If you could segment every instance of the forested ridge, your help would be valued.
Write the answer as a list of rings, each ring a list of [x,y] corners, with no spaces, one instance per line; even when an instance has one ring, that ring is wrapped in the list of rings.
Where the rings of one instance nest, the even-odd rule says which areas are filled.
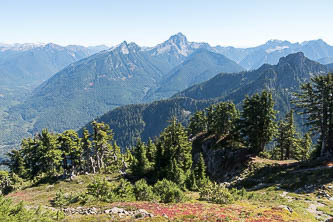
[[[250,96],[263,90],[271,92],[275,103],[274,108],[278,111],[277,115],[277,119],[283,119],[285,116],[294,106],[291,101],[294,96],[293,93],[299,92],[301,84],[310,80],[313,75],[322,75],[328,72],[327,66],[312,61],[305,57],[303,53],[295,53],[282,58],[277,65],[264,65],[256,70],[246,72],[234,73],[222,73],[207,81],[189,88],[175,95],[169,99],[157,101],[147,105],[131,105],[115,109],[108,112],[95,120],[102,121],[110,125],[114,130],[116,139],[121,147],[133,146],[139,136],[145,143],[150,138],[156,137],[168,124],[168,120],[175,116],[182,124],[187,125],[189,117],[197,111],[207,107],[213,103],[225,101],[232,101],[240,109],[241,103],[247,94]],[[308,128],[303,126],[304,120],[299,115],[295,115],[295,123],[304,134]]]

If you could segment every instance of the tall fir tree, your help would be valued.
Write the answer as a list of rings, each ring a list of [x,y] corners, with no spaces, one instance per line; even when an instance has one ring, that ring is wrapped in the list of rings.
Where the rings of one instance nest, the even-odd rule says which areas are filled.
[[[204,158],[202,153],[200,153],[198,162],[195,167],[194,170],[196,178],[196,182],[199,187],[200,188],[204,186],[207,182],[206,170],[206,166]]]
[[[92,172],[93,170],[94,165],[93,156],[92,158],[93,153],[92,146],[90,138],[91,137],[88,130],[84,128],[81,141],[81,145],[83,154],[82,153],[83,161],[83,167],[86,173],[87,172]]]
[[[285,119],[280,121],[279,124],[278,131],[278,135],[276,139],[277,143],[277,146],[275,152],[278,152],[280,161],[281,160],[294,159],[300,159],[299,154],[301,149],[300,144],[299,134],[298,134],[295,126],[294,119],[293,110],[290,111],[290,112],[286,114]],[[277,156],[277,154],[274,155]]]
[[[190,175],[192,164],[192,153],[191,155],[192,148],[191,144],[188,139],[185,129],[176,119],[172,119],[170,124],[161,134],[156,145],[157,149],[156,156],[155,172],[159,180],[160,179],[167,178],[178,183],[182,188],[185,184],[185,182]]]
[[[147,146],[140,140],[138,140],[137,143],[136,147],[134,148],[132,152],[133,158],[133,162],[131,165],[132,172],[135,177],[141,178],[147,176],[149,172],[150,174],[151,168],[151,163],[147,157]]]
[[[9,158],[8,166],[10,169],[12,173],[14,173],[20,177],[24,178],[25,176],[26,178],[26,171],[25,167],[24,158],[22,154],[22,150],[12,150],[7,154]]]
[[[93,129],[93,133],[92,138],[93,138],[92,142],[92,146],[94,151],[94,157],[95,155],[94,162],[95,162],[94,167],[94,171],[101,172],[106,170],[105,165],[105,159],[109,154],[112,150],[112,146],[111,144],[113,139],[113,135],[112,131],[107,124],[102,123],[98,123],[95,121],[92,122]]]
[[[255,94],[251,97],[247,96],[243,102],[243,110],[241,114],[240,127],[241,133],[246,143],[249,147],[252,153],[256,155],[263,151],[264,151],[265,147],[272,139],[275,134],[276,130],[276,125],[275,121],[276,116],[276,112],[274,109],[274,102],[272,96],[272,94],[264,90],[261,94]]]
[[[309,132],[307,132],[303,137],[301,141],[300,148],[299,159],[303,161],[308,160],[310,158],[310,154],[312,145],[312,141],[311,136]]]
[[[207,118],[204,111],[198,111],[191,117],[188,128],[189,128],[190,133],[192,137],[198,134],[199,133],[208,131],[207,130]]]
[[[58,135],[58,141],[62,152],[63,164],[63,168],[68,171],[71,175],[75,171],[81,170],[81,166],[82,152],[81,140],[78,135],[76,131],[72,130],[67,130]]]
[[[236,123],[235,125],[236,122],[239,118],[239,112],[233,102],[223,102],[216,105],[214,111],[212,115],[212,123],[208,124],[211,128],[209,130],[219,135],[225,136],[226,135],[230,135],[233,131],[235,129]]]
[[[41,156],[40,163],[42,168],[42,172],[46,173],[50,176],[56,175],[62,166],[63,156],[58,143],[57,142],[57,135],[49,132],[47,129],[43,129],[41,134],[37,135],[40,142],[38,144],[40,152],[44,152]]]
[[[311,82],[303,84],[300,92],[295,94],[296,97],[293,101],[300,110],[300,114],[303,114],[307,119],[306,125],[310,127],[312,134],[319,133],[320,136],[319,141],[319,155],[323,157],[328,156],[333,156],[333,73],[328,74],[323,76],[316,76],[311,78]]]

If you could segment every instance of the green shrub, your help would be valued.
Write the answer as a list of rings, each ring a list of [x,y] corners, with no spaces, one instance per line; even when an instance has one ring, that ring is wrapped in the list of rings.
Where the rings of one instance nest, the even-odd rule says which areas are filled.
[[[128,181],[124,179],[120,179],[120,180],[118,184],[115,188],[115,189],[110,192],[116,193],[115,194],[119,200],[126,201],[131,201],[135,200],[134,189],[132,184]]]
[[[228,189],[223,186],[220,186],[220,185],[216,183],[208,182],[200,191],[200,199],[208,201],[219,204],[228,204],[233,202],[234,200],[233,196],[229,191]]]
[[[0,196],[0,217],[1,221],[6,221],[10,222],[19,221],[46,222],[59,221],[63,219],[64,217],[63,213],[59,211],[58,212],[54,212],[49,210],[45,210],[41,208],[33,209],[28,209],[24,206],[22,202],[18,204],[14,204],[11,200]]]
[[[102,180],[98,179],[94,181],[88,185],[88,194],[89,194],[99,199],[108,195],[109,190],[111,189],[110,184],[105,178]]]
[[[136,199],[136,200],[141,201],[156,201],[160,198],[153,192],[153,187],[148,185],[146,181],[147,180],[142,179],[138,181],[137,181],[134,186],[134,192]]]
[[[88,192],[87,194],[92,196],[99,200],[107,202],[124,201],[130,201],[135,200],[135,198],[133,186],[131,183],[124,179],[120,179],[119,183],[114,181],[112,182],[108,182],[105,178],[102,180],[97,180],[88,185]]]
[[[56,193],[56,197],[52,200],[51,201],[52,206],[57,207],[62,207],[70,205],[71,203],[75,203],[80,201],[79,195],[75,195],[72,193],[68,194],[64,194],[62,190],[61,190]]]
[[[158,181],[154,186],[153,188],[153,192],[160,197],[161,202],[168,203],[173,202],[180,202],[184,200],[184,196],[185,197],[183,192],[174,182],[163,179],[162,181]]]
[[[232,189],[228,191],[232,194],[232,195],[235,201],[238,200],[246,200],[248,199],[250,194],[246,191],[247,190],[243,188],[241,189],[232,188]]]
[[[9,175],[10,174],[6,171],[0,171],[0,195],[3,194],[7,194],[13,190],[14,190],[14,183]]]

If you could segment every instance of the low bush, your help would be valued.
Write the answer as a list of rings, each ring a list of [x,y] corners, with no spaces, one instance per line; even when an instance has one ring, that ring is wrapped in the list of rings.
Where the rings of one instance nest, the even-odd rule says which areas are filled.
[[[153,192],[153,187],[148,185],[146,181],[147,180],[142,179],[138,181],[137,181],[134,186],[134,192],[136,199],[136,200],[141,201],[158,201],[160,197]]]
[[[114,181],[113,182],[109,182],[105,179],[102,180],[97,180],[92,183],[88,185],[88,192],[87,194],[92,196],[99,200],[107,202],[124,201],[130,201],[135,200],[135,198],[133,186],[131,183],[124,179],[120,179],[119,183]]]
[[[61,221],[64,217],[63,213],[59,211],[55,212],[50,210],[46,210],[41,208],[33,209],[27,209],[22,202],[18,204],[14,204],[10,199],[5,198],[0,195],[0,217],[1,221],[9,221],[7,222],[15,221],[44,222]]]
[[[200,193],[200,199],[208,201],[219,204],[228,204],[233,202],[234,200],[233,196],[229,190],[223,186],[220,186],[220,185],[216,183],[208,182],[205,186],[201,188]]]
[[[62,190],[61,190],[56,193],[56,197],[52,200],[51,201],[52,206],[57,207],[62,207],[70,205],[71,203],[75,203],[80,201],[80,195],[75,195],[72,193],[68,194],[64,194]]]
[[[184,200],[185,196],[183,192],[174,182],[163,179],[162,181],[158,181],[154,186],[153,188],[153,192],[160,197],[160,201],[166,203],[171,203],[180,202]]]
[[[8,194],[9,192],[13,190],[13,184],[9,176],[8,172],[4,171],[0,171],[0,195],[3,194]]]

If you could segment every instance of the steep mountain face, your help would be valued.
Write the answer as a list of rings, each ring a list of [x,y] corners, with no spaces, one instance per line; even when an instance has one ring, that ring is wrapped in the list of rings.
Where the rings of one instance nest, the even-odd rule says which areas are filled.
[[[297,90],[300,84],[309,80],[312,75],[323,74],[328,72],[328,67],[311,60],[304,56],[304,53],[300,52],[299,53],[291,54],[285,57],[280,58],[278,65],[270,65],[266,64],[255,70],[246,72],[231,74],[220,74],[214,77],[214,78],[203,83],[189,88],[180,93],[179,93],[174,96],[183,96],[198,99],[207,99],[227,97],[231,95],[236,95],[243,99],[246,94],[250,95],[254,92],[266,89],[270,90],[283,89]]]
[[[304,56],[304,53],[300,52],[299,53],[291,54],[285,57],[280,58],[278,65],[266,65],[258,69],[258,79],[247,84],[241,87],[224,98],[228,100],[232,100],[236,103],[240,102],[244,99],[245,95],[251,95],[256,92],[259,92],[263,90],[267,90],[272,91],[277,101],[277,106],[279,110],[283,112],[290,107],[290,103],[289,103],[293,93],[300,89],[300,85],[310,80],[311,77],[317,75],[322,75],[328,73],[329,70],[327,66],[323,65],[311,60]],[[283,100],[285,104],[280,104]]]
[[[32,96],[23,104],[12,109],[18,111],[24,119],[35,119],[34,131],[39,130],[46,127],[56,131],[60,131],[70,128],[78,128],[84,123],[109,110],[122,105],[141,102],[148,90],[157,84],[162,75],[160,71],[148,61],[136,44],[123,42],[122,44],[109,50],[101,52],[78,62],[71,64],[35,89]]]
[[[247,69],[256,69],[262,65],[266,63],[271,64],[277,64],[280,58],[289,54],[298,52],[302,52],[309,58],[316,61],[327,58],[333,57],[333,47],[324,42],[322,39],[316,40],[308,41],[301,43],[291,43],[287,41],[271,40],[262,45],[256,47],[248,48],[221,47],[215,47],[216,52],[220,53],[239,63],[243,67]]]
[[[172,36],[166,41],[154,47],[150,48],[143,48],[142,50],[146,55],[149,60],[164,73],[168,73],[176,66],[180,64],[190,55],[196,50],[200,48],[213,49],[206,43],[201,43],[189,42],[186,37],[181,33]]]
[[[200,84],[195,85],[185,90],[174,95],[173,97],[187,97],[200,100],[220,98],[226,96],[232,92],[232,91],[237,89],[251,81],[252,81],[258,78],[258,73],[255,71],[247,71],[249,72],[231,73],[221,73],[216,75],[216,76],[209,80]]]
[[[90,55],[96,51],[95,49],[89,49],[81,46],[71,47],[64,47],[51,43],[45,45],[23,44],[10,45],[0,47],[0,78],[2,79],[0,86],[14,87],[21,86],[36,86],[45,80],[46,80],[52,75],[66,66]]]
[[[175,116],[185,124],[191,114],[206,107],[215,102],[231,100],[238,104],[248,95],[264,90],[268,90],[272,92],[276,103],[276,109],[280,111],[278,116],[284,116],[291,106],[290,100],[293,92],[295,92],[299,89],[299,85],[309,80],[311,76],[324,74],[328,72],[328,67],[313,61],[307,58],[301,52],[282,57],[277,65],[270,65],[266,64],[256,70],[245,72],[230,74],[219,74],[210,80],[187,89],[168,100],[157,101],[150,105],[134,106],[121,107],[109,112],[97,119],[110,124],[115,129],[115,137],[117,141],[119,140],[123,147],[135,144],[135,138],[140,137],[145,141],[150,137],[157,136],[168,123],[167,120]],[[191,106],[186,103],[182,103],[179,101],[191,101],[191,104],[201,104],[196,106]],[[142,118],[145,110],[149,110],[146,118]],[[171,112],[163,112],[166,110],[178,110]],[[183,113],[187,114],[186,119]],[[123,127],[122,123],[126,123]]]
[[[181,64],[177,66],[173,69],[163,78],[161,86],[155,92],[154,90],[150,96],[154,96],[154,98],[167,98],[178,92],[179,92],[193,85],[200,83],[209,79],[213,77],[218,73],[223,72],[228,73],[239,72],[243,70],[238,64],[224,56],[204,49],[199,49],[193,53]]]

